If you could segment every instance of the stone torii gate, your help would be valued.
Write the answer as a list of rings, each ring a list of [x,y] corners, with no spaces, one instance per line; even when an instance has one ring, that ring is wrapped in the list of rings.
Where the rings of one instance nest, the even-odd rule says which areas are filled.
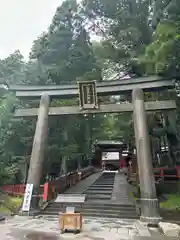
[[[157,224],[161,219],[159,215],[158,204],[156,193],[150,148],[146,111],[151,111],[172,110],[176,109],[176,105],[174,101],[144,102],[144,91],[156,91],[173,88],[172,80],[168,80],[151,78],[139,78],[137,79],[131,79],[99,83],[97,86],[95,81],[79,83],[78,85],[46,86],[33,86],[21,85],[9,86],[9,90],[14,91],[17,97],[21,99],[27,98],[41,98],[40,102],[39,109],[16,109],[14,116],[17,117],[22,117],[37,116],[37,121],[33,144],[27,183],[30,183],[34,185],[34,191],[33,195],[37,196],[40,184],[41,175],[36,174],[42,171],[48,128],[48,115],[62,115],[100,113],[133,112],[135,135],[137,152],[138,166],[140,179],[141,199],[141,220],[149,224]],[[106,95],[116,95],[128,92],[132,92],[132,103],[98,105],[97,97]],[[77,106],[49,108],[50,102],[50,97],[71,98],[79,95],[80,99],[80,107]],[[37,201],[34,200],[33,207],[36,207]]]

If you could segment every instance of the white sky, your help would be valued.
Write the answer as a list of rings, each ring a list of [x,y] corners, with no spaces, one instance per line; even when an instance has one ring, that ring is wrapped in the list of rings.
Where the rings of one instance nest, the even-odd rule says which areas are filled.
[[[33,40],[35,40],[50,24],[57,7],[62,3],[62,0],[0,0],[0,58],[4,58],[19,48],[26,60],[28,57],[28,55],[32,45]]]

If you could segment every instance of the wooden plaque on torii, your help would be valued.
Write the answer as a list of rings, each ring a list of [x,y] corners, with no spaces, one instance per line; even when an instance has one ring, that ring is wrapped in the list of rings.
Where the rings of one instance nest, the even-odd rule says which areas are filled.
[[[97,109],[98,107],[97,95],[96,86],[96,81],[83,81],[79,82],[78,83],[79,97],[79,101],[80,109],[84,110]]]

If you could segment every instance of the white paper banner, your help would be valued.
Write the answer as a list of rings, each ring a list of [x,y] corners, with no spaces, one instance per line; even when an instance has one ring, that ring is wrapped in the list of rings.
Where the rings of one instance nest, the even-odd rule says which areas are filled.
[[[26,184],[26,188],[25,191],[23,204],[22,209],[22,211],[27,211],[27,213],[30,209],[32,195],[33,189],[33,184]]]

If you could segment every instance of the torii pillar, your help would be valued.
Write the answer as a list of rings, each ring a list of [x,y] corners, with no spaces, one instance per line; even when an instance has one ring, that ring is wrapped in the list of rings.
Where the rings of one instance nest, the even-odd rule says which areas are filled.
[[[49,104],[50,100],[48,95],[44,94],[41,97],[39,108],[38,116],[37,120],[35,133],[34,137],[33,144],[30,161],[27,183],[32,184],[33,184],[33,195],[31,203],[31,207],[32,211],[38,209],[39,196],[39,192],[42,173],[43,167],[43,163],[45,155],[46,146],[48,133],[48,122]]]
[[[161,220],[159,213],[159,203],[156,194],[156,190],[153,170],[151,153],[150,146],[149,134],[148,132],[147,117],[145,109],[144,98],[144,92],[140,89],[134,89],[132,93],[133,113],[136,144],[137,152],[137,156],[139,176],[140,183],[141,201],[141,213],[140,220],[150,225],[157,225]]]

